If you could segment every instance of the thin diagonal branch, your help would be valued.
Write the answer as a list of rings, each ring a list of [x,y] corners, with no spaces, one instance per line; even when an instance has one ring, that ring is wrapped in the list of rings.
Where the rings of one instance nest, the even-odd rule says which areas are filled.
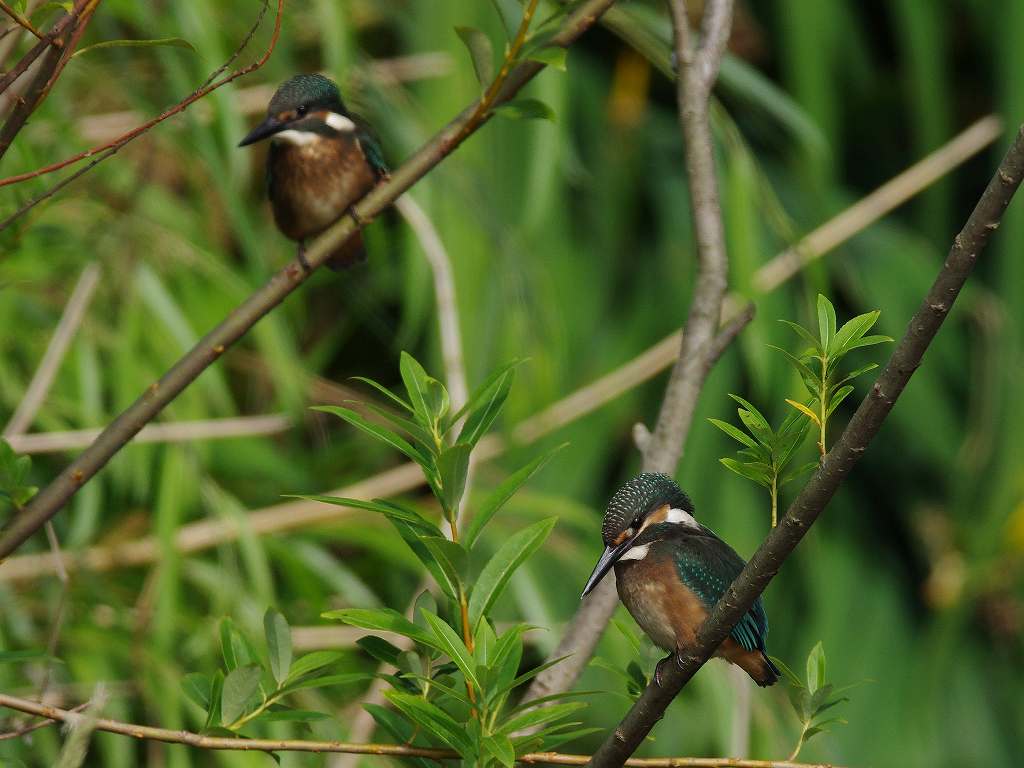
[[[100,0],[76,0],[68,17],[70,21],[66,29],[67,35],[62,32],[60,36],[46,37],[40,40],[40,44],[47,44],[48,48],[28,88],[16,99],[14,107],[0,131],[0,159],[4,156],[13,140],[24,126],[33,112],[40,106],[47,96],[72,55],[85,31]]]
[[[48,33],[25,54],[13,68],[0,77],[0,94],[4,93],[10,85],[23,75],[40,56],[54,45],[54,41],[60,39],[69,26],[74,20],[73,14],[65,14],[55,23]]]
[[[354,206],[353,210],[316,239],[306,252],[306,260],[312,269],[306,270],[293,263],[285,267],[202,339],[166,374],[108,426],[92,446],[37,495],[0,535],[0,560],[7,556],[46,522],[138,432],[257,322],[306,281],[311,273],[329,258],[331,251],[372,220],[460,145],[465,123],[476,113],[475,105],[468,107],[422,147],[386,180],[382,182]],[[587,0],[569,15],[551,42],[556,45],[569,45],[594,23],[613,0]],[[537,61],[523,61],[511,70],[496,99],[498,105],[508,100],[544,68]],[[485,115],[480,126],[490,118]]]
[[[678,355],[669,380],[654,430],[648,435],[640,429],[643,472],[675,473],[709,367],[710,349],[718,328],[727,284],[728,266],[714,160],[714,149],[709,116],[710,94],[731,25],[732,0],[709,0],[705,3],[701,40],[696,44],[689,28],[684,0],[669,1],[674,21],[676,53],[680,66],[677,82],[677,100],[696,243],[697,275]],[[613,579],[606,579],[595,589],[577,611],[551,658],[569,656],[565,661],[546,670],[536,677],[525,696],[530,700],[570,689],[586,666],[618,602]]]
[[[680,657],[679,665],[666,665],[659,685],[651,683],[590,762],[596,768],[615,768],[622,765],[639,746],[677,694],[707,660],[760,595],[830,501],[878,431],[917,368],[994,231],[998,228],[1002,215],[1024,177],[1024,126],[1020,128],[1016,138],[954,243],[928,293],[882,371],[844,431],[782,519],[770,533],[699,629],[695,645]]]
[[[233,737],[208,736],[183,730],[172,730],[101,718],[88,721],[92,728],[137,739],[189,745],[194,747],[215,750],[278,752],[284,751],[422,757],[439,761],[460,759],[454,750],[418,747],[394,744],[366,744],[330,741],[255,739]],[[736,760],[729,758],[709,758],[678,757],[670,758],[631,760],[628,765],[638,768],[833,768],[837,767],[779,761]],[[67,723],[77,722],[83,717],[72,710],[66,710],[0,693],[0,706]],[[524,754],[517,757],[517,762],[528,764],[586,765],[589,756],[549,752]]]

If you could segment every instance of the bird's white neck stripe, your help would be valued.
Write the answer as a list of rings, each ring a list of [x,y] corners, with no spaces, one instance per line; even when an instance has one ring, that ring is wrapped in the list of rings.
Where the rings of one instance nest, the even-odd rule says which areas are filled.
[[[700,524],[696,521],[692,515],[684,509],[673,509],[669,510],[665,518],[665,523],[676,523],[680,525],[684,525],[690,528],[700,528]]]
[[[646,545],[635,546],[626,551],[619,559],[620,561],[627,560],[643,560],[647,555],[650,548],[650,544],[644,544]]]
[[[350,132],[356,130],[356,124],[349,118],[343,115],[333,112],[328,112],[325,119],[326,124],[333,129],[340,132]]]
[[[309,131],[302,131],[294,129],[287,129],[274,134],[273,139],[284,141],[290,144],[298,146],[305,146],[319,141],[321,137],[316,133]]]

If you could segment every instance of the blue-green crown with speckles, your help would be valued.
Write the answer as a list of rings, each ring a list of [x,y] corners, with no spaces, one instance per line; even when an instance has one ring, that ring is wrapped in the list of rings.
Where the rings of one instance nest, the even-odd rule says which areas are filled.
[[[627,528],[638,515],[644,515],[667,504],[676,509],[681,509],[693,514],[694,508],[691,501],[674,480],[665,474],[655,473],[642,473],[626,483],[617,491],[608,504],[604,517],[602,528],[602,535],[605,541],[611,541]]]
[[[293,110],[302,105],[309,107],[323,107],[328,108],[338,106],[343,108],[338,87],[333,81],[319,74],[299,74],[289,79],[279,87],[272,98],[268,108],[268,114],[275,115],[286,111]]]

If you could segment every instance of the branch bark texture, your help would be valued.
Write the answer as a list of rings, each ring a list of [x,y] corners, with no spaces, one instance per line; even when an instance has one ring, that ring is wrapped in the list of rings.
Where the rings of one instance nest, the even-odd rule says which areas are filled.
[[[685,0],[670,0],[675,32],[675,51],[680,66],[676,92],[699,267],[677,359],[669,379],[654,430],[640,441],[643,472],[675,473],[709,367],[712,345],[717,331],[727,284],[728,267],[714,158],[714,147],[709,118],[709,100],[730,31],[733,0],[709,0],[705,4],[699,42],[688,28]],[[590,659],[618,602],[614,579],[604,579],[578,609],[551,658],[569,657],[538,675],[527,693],[527,699],[540,698],[570,689]]]
[[[381,183],[354,206],[354,214],[346,215],[312,243],[306,253],[309,272],[291,262],[203,338],[158,381],[153,383],[137,401],[113,421],[86,451],[33,499],[0,536],[0,559],[5,558],[47,521],[136,434],[170,402],[262,318],[302,284],[313,270],[323,264],[335,248],[388,207],[401,195],[452,152],[466,138],[465,123],[475,120],[474,130],[490,118],[490,111],[482,118],[475,117],[478,103],[468,107],[414,154],[387,180]],[[551,46],[568,46],[593,24],[615,0],[588,0],[571,14],[550,42]],[[544,67],[541,63],[529,60],[516,65],[510,72],[491,106],[500,105],[511,98]]]
[[[325,753],[340,753],[408,757],[422,757],[435,760],[458,760],[458,754],[451,750],[419,747],[397,744],[365,744],[331,741],[256,739],[233,737],[209,736],[187,731],[160,728],[100,718],[91,723],[96,730],[114,733],[134,738],[180,744],[206,749],[219,750],[275,752],[283,751]],[[832,766],[813,765],[784,761],[760,761],[717,758],[674,757],[630,760],[628,765],[638,768],[836,768]],[[54,721],[74,724],[84,716],[74,710],[66,710],[0,693],[0,706],[36,715]],[[528,764],[585,765],[589,756],[549,752],[523,754],[517,757],[517,762]],[[1,735],[12,738],[28,733],[28,728],[10,735]],[[30,727],[33,731],[39,724]]]
[[[695,645],[681,659],[681,664],[664,667],[660,686],[652,682],[594,756],[590,764],[596,768],[611,768],[623,765],[662,716],[668,705],[696,672],[703,665],[770,582],[826,506],[872,440],[918,366],[993,232],[997,229],[1005,209],[1024,177],[1024,130],[1023,126],[961,232],[957,235],[938,276],[872,388],[837,441],[780,522],[774,528],[700,628]]]

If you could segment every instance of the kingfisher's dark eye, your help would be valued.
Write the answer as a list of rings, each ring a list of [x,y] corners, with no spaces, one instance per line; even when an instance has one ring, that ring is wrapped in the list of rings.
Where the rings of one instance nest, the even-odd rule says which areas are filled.
[[[306,115],[307,111],[307,107],[305,105],[301,105],[296,109],[296,113],[298,117],[302,117]]]

